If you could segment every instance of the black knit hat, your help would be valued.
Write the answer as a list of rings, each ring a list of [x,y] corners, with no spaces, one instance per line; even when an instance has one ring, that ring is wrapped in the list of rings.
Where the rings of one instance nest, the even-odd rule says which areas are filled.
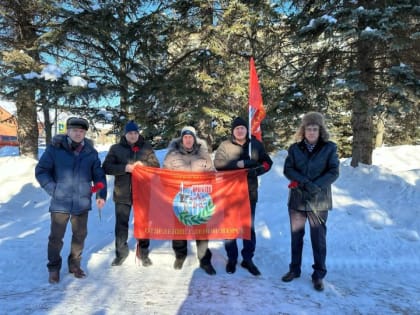
[[[246,121],[242,118],[241,117],[237,117],[232,121],[231,128],[232,133],[234,129],[239,126],[243,126],[247,129],[248,129],[248,125]]]
[[[70,117],[66,122],[66,127],[67,129],[76,128],[87,130],[89,129],[89,124],[87,120],[83,118],[74,117]]]

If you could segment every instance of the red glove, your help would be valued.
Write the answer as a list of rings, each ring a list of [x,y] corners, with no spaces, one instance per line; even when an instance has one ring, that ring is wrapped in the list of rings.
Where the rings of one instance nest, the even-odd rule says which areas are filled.
[[[98,192],[102,189],[104,188],[104,184],[101,182],[96,183],[94,186],[91,187],[91,192],[94,193]]]
[[[299,185],[300,184],[296,181],[291,181],[288,186],[288,188],[293,189],[298,187]]]
[[[264,161],[262,164],[262,166],[263,166],[265,171],[267,172],[270,168],[270,166],[268,162]]]

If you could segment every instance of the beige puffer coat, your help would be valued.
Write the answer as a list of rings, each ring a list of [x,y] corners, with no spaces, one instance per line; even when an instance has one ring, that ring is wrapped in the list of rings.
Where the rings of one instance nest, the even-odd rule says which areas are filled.
[[[168,151],[164,159],[163,168],[174,170],[183,171],[190,171],[197,172],[210,171],[214,170],[214,169],[211,157],[208,151],[207,143],[202,139],[197,137],[191,152],[186,151],[182,144],[182,138],[180,137],[171,141],[168,147]]]

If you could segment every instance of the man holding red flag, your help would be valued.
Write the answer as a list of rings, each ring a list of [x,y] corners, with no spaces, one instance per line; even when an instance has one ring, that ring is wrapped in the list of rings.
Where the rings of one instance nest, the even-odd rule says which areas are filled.
[[[248,169],[248,175],[247,180],[251,211],[251,240],[243,239],[243,248],[241,252],[242,258],[241,266],[249,271],[253,275],[258,277],[261,273],[252,260],[256,246],[256,237],[254,225],[256,205],[258,198],[258,181],[257,176],[261,175],[270,170],[273,163],[270,157],[266,152],[262,142],[261,129],[260,125],[266,114],[265,110],[263,106],[262,97],[254,61],[251,57],[250,63],[249,98],[249,123],[239,116],[232,121],[231,130],[231,139],[226,140],[220,144],[215,154],[214,165],[217,170],[221,170]],[[225,240],[225,247],[228,258],[228,262],[226,266],[226,272],[230,274],[235,273],[238,256],[238,249],[236,239],[231,240]]]
[[[215,154],[214,165],[217,170],[225,170],[248,169],[248,174],[247,178],[251,212],[251,240],[243,239],[243,248],[241,252],[242,258],[241,266],[246,269],[254,276],[259,276],[261,273],[252,261],[256,246],[256,237],[254,225],[256,205],[258,198],[258,181],[257,176],[261,175],[269,171],[273,162],[270,157],[266,152],[262,142],[253,137],[249,138],[248,124],[242,117],[237,117],[232,121],[231,128],[231,138],[222,142],[217,149]],[[233,274],[236,270],[238,255],[238,248],[236,239],[225,240],[225,248],[227,253],[228,259],[226,267],[226,273]]]

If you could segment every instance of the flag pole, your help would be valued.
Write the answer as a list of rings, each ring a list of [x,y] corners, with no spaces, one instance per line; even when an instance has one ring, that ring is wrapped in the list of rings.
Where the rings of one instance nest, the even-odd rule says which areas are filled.
[[[251,140],[252,138],[252,124],[251,99],[250,95],[251,95],[252,84],[252,80],[253,56],[251,56],[249,60],[249,88],[248,107],[248,130],[249,144],[248,149],[249,157],[251,160],[252,156]]]
[[[252,148],[251,147],[252,130],[251,119],[252,119],[250,107],[248,104],[248,130],[249,144],[248,148],[249,158],[251,159]]]

